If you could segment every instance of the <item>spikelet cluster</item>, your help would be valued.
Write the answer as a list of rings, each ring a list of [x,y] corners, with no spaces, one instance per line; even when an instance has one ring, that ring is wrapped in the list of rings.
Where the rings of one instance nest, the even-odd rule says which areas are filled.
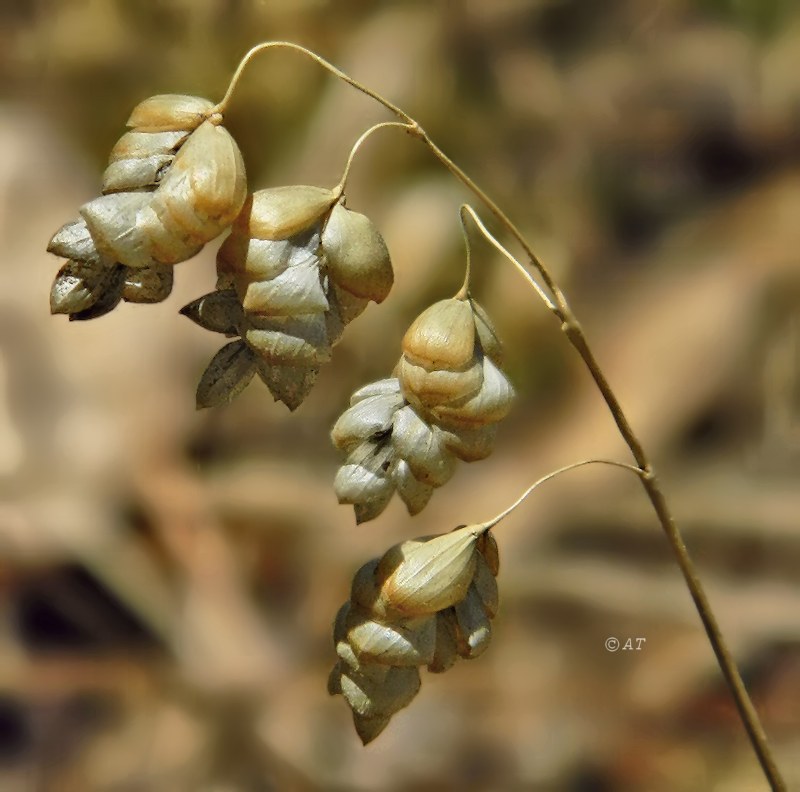
[[[497,423],[509,412],[515,392],[500,368],[501,348],[492,324],[482,308],[471,298],[454,298],[436,302],[416,318],[402,339],[403,354],[395,370],[396,376],[367,385],[354,393],[349,407],[335,423],[331,435],[334,445],[348,455],[337,474],[334,486],[339,502],[353,505],[357,522],[369,521],[382,513],[396,490],[412,516],[426,506],[435,488],[444,485],[454,474],[458,460],[470,462],[486,458],[492,451]]]
[[[321,365],[330,359],[332,347],[340,338],[345,325],[361,313],[370,301],[382,302],[391,290],[393,275],[389,254],[380,233],[367,217],[344,207],[337,192],[317,187],[298,185],[261,190],[250,196],[217,255],[218,289],[186,306],[181,312],[206,329],[240,337],[224,346],[212,360],[201,379],[196,398],[200,408],[230,401],[257,373],[275,398],[294,410],[311,390]]]
[[[482,525],[463,526],[447,534],[403,542],[389,549],[384,555],[365,564],[354,577],[349,601],[339,610],[334,627],[334,642],[338,659],[327,684],[331,695],[342,694],[352,711],[356,730],[364,745],[377,737],[388,724],[392,716],[411,702],[421,687],[419,668],[425,666],[433,673],[443,673],[460,658],[473,659],[486,650],[491,638],[491,621],[498,609],[497,575],[499,563],[498,552],[494,537]]]
[[[136,105],[126,125],[130,128],[113,147],[103,178],[101,196],[80,207],[80,219],[64,225],[52,238],[47,250],[68,259],[55,278],[50,297],[51,313],[67,313],[71,319],[91,319],[111,311],[122,300],[134,302],[159,302],[170,294],[173,279],[172,266],[193,256],[232,223],[244,203],[247,191],[244,164],[237,145],[222,124],[222,116],[213,113],[213,103],[203,98],[179,95],[156,95]]]

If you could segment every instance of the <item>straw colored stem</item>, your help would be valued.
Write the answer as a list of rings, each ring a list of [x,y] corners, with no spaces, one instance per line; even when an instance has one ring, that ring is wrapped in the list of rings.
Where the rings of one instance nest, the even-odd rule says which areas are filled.
[[[214,110],[223,114],[247,63],[259,52],[276,47],[292,49],[308,57],[339,79],[372,98],[400,119],[412,135],[420,139],[445,168],[484,204],[505,231],[517,241],[527,258],[529,267],[536,272],[553,299],[544,301],[558,319],[565,334],[586,365],[640,471],[640,479],[675,556],[721,670],[730,690],[751,743],[771,788],[776,792],[786,792],[787,788],[773,757],[757,713],[747,692],[735,661],[726,643],[649,459],[593,353],[582,329],[559,286],[548,269],[536,255],[519,229],[490,197],[434,143],[417,121],[400,108],[354,79],[311,51],[291,42],[275,41],[259,44],[250,50],[239,65],[223,98]]]
[[[771,752],[763,726],[747,691],[735,660],[723,635],[680,532],[672,514],[650,461],[599,364],[580,325],[560,288],[545,265],[538,258],[520,231],[497,205],[477,184],[434,144],[418,124],[415,133],[422,140],[440,162],[485,205],[503,227],[520,245],[528,258],[530,267],[536,271],[554,298],[555,304],[545,301],[559,320],[563,331],[586,365],[612,416],[620,433],[642,472],[641,481],[674,554],[721,670],[734,700],[741,719],[765,776],[774,792],[786,792],[787,788]]]

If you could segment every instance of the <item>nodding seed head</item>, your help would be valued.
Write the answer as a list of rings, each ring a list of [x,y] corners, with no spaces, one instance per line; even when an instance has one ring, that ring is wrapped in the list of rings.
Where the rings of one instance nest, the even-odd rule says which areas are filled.
[[[79,221],[67,224],[55,234],[48,249],[69,260],[56,277],[53,287],[53,312],[69,313],[71,319],[91,319],[112,310],[120,300],[135,302],[159,302],[168,296],[172,287],[171,266],[195,255],[234,221],[244,203],[247,191],[244,165],[238,146],[219,120],[208,120],[213,103],[195,96],[158,95],[145,100],[135,107],[127,124],[132,128],[115,143],[103,176],[102,195],[81,206]]]
[[[433,673],[443,673],[460,658],[475,659],[487,648],[491,638],[491,620],[497,612],[496,543],[485,525],[466,525],[445,534],[406,541],[393,546],[380,557],[363,565],[354,577],[349,601],[337,612],[333,634],[338,660],[327,682],[330,695],[342,695],[352,711],[356,730],[364,745],[373,740],[387,726],[392,716],[412,701],[420,687],[418,668],[424,665]]]
[[[260,190],[249,197],[217,255],[217,290],[234,293],[240,306],[234,327],[255,356],[255,370],[274,396],[293,410],[302,402],[314,384],[320,365],[330,360],[333,345],[339,340],[346,324],[362,312],[370,300],[380,302],[386,297],[394,279],[386,244],[371,221],[339,204],[340,193],[315,186],[297,185]],[[185,312],[197,322],[197,311]]]

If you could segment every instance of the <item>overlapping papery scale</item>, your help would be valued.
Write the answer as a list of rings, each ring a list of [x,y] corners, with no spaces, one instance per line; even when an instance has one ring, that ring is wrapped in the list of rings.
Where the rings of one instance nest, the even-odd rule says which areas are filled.
[[[384,510],[396,491],[412,516],[425,508],[435,488],[443,486],[454,474],[458,460],[471,462],[486,458],[492,452],[497,422],[508,413],[515,393],[499,366],[501,349],[494,330],[483,309],[472,300],[455,298],[438,302],[427,309],[414,321],[403,339],[403,355],[396,369],[396,376],[363,387],[352,395],[349,409],[340,416],[331,433],[333,443],[348,455],[336,476],[334,487],[340,503],[353,504],[357,522],[370,521]]]
[[[80,219],[66,224],[52,237],[47,250],[68,259],[57,275],[51,291],[51,312],[68,314],[71,319],[91,319],[109,312],[122,300],[133,302],[158,302],[170,295],[173,279],[172,265],[192,257],[233,222],[246,198],[246,176],[240,151],[208,100],[192,96],[158,95],[139,103],[127,123],[130,128],[113,147],[103,179],[102,194],[80,208]]]
[[[240,338],[224,346],[205,371],[198,390],[198,406],[209,406],[231,400],[257,373],[276,398],[294,410],[311,390],[321,365],[330,359],[332,347],[339,339],[346,324],[363,312],[369,301],[382,302],[394,282],[390,259],[383,239],[369,219],[344,207],[337,192],[301,185],[260,190],[249,198],[217,255],[218,290],[188,305],[182,312],[199,325]]]
[[[419,667],[425,666],[433,673],[443,673],[460,658],[471,659],[484,652],[491,638],[491,620],[497,612],[498,598],[496,578],[499,566],[497,546],[492,535],[480,526],[464,526],[448,534],[407,541],[390,548],[383,556],[367,563],[355,574],[349,601],[339,610],[334,627],[334,639],[338,660],[329,678],[329,693],[342,695],[352,710],[356,731],[365,745],[379,735],[395,713],[409,704],[420,689]]]

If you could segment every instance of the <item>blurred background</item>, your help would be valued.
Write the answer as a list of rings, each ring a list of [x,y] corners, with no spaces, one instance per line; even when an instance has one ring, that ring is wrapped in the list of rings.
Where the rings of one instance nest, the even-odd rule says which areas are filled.
[[[256,381],[227,408],[195,413],[193,388],[221,340],[177,315],[180,306],[213,288],[215,243],[176,270],[176,287],[168,302],[153,306],[122,305],[100,320],[72,324],[48,314],[48,290],[60,263],[44,251],[50,236],[96,193],[107,156],[134,104],[165,91],[220,98],[242,53],[262,39],[288,38],[309,46],[406,109],[507,210],[562,281],[602,364],[653,460],[791,788],[800,788],[800,11],[792,0],[537,0],[369,2],[354,0],[1,0],[0,22],[0,787],[5,791],[533,790],[665,792],[742,792],[767,789],[662,533],[637,481],[617,469],[582,469],[549,484],[499,528],[501,609],[488,653],[438,676],[423,673],[422,691],[374,744],[362,749],[343,700],[326,696],[325,681],[335,659],[329,628],[357,567],[395,542],[487,518],[509,504],[531,480],[562,464],[593,456],[629,458],[590,379],[550,316],[488,244],[474,243],[474,292],[496,321],[519,398],[489,460],[462,467],[422,514],[412,520],[396,502],[376,522],[355,527],[351,508],[338,506],[330,485],[340,460],[326,435],[353,390],[392,371],[403,330],[424,306],[457,290],[465,262],[456,209],[468,196],[419,143],[392,129],[377,133],[361,150],[351,175],[347,203],[379,224],[392,253],[397,281],[391,296],[351,325],[308,400],[292,415]],[[387,113],[295,53],[272,51],[253,61],[239,87],[226,122],[243,149],[251,189],[290,183],[335,185],[355,137]],[[645,639],[640,651],[605,651],[606,637]]]

